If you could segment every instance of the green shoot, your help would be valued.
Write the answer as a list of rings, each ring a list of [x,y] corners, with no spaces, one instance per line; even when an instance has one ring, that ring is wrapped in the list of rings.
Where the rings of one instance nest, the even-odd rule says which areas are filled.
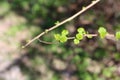
[[[104,27],[100,27],[98,30],[98,32],[100,36],[100,38],[103,38],[101,39],[105,38],[105,37],[107,33],[106,29]]]
[[[74,39],[74,44],[79,44],[80,42],[78,39]]]

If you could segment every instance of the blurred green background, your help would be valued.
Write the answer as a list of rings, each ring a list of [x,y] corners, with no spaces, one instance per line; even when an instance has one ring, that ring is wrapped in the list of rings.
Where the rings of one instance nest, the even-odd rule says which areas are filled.
[[[82,9],[82,7],[90,4],[92,0],[0,0],[0,80],[120,80],[120,42],[116,42],[111,39],[101,39],[97,37],[90,39],[85,38],[79,45],[75,45],[71,39],[66,43],[55,43],[54,34],[62,31],[62,29],[66,29],[70,31],[70,36],[74,36],[78,27],[83,27],[90,33],[97,33],[97,29],[101,26],[105,27],[109,33],[113,34],[117,31],[120,31],[120,0],[102,0],[96,5],[75,19],[63,25],[42,37],[41,39],[46,41],[53,42],[53,44],[45,44],[41,43],[37,40],[24,49],[21,48],[26,42],[42,32],[43,31],[53,26],[56,21],[61,21],[73,15]]]

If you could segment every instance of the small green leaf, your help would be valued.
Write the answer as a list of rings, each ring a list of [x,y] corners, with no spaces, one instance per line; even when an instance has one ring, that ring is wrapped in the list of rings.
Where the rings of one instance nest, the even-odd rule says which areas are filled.
[[[54,34],[55,39],[58,41],[60,40],[60,34]]]
[[[106,29],[104,27],[100,27],[98,30],[99,33],[101,38],[103,39],[103,37],[104,39],[107,33]]]
[[[85,32],[84,28],[79,28],[77,29],[78,33],[85,34],[86,34],[86,30]]]
[[[76,33],[76,39],[81,40],[83,39],[83,34],[78,33],[77,35]]]
[[[62,33],[62,35],[68,35],[69,34],[68,30],[63,30]]]
[[[63,35],[61,36],[60,37],[60,42],[64,43],[65,42],[67,41],[67,37]]]
[[[55,39],[58,41],[62,42],[63,43],[67,41],[68,39],[66,35],[68,35],[69,32],[66,30],[64,30],[60,33],[62,34],[54,34]]]
[[[57,25],[61,22],[57,21],[56,20],[55,25]]]
[[[78,39],[74,39],[74,44],[79,44],[80,42]]]
[[[120,38],[120,31],[118,32],[116,32],[115,36],[118,41]]]

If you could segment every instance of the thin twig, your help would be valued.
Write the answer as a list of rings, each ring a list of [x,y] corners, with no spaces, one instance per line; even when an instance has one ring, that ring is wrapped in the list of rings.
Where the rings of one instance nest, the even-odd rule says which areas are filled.
[[[58,43],[52,42],[44,41],[38,38],[38,41],[45,44],[56,44]],[[96,37],[98,35],[96,34],[85,34],[84,37],[91,36],[92,37]],[[75,39],[75,37],[69,37],[66,39],[70,40]]]
[[[88,36],[95,37],[99,35],[95,34],[86,34],[83,36]]]
[[[60,42],[51,42],[45,41],[38,39],[38,41],[44,44],[58,44]],[[67,38],[70,39],[74,39],[76,37],[69,37],[71,38]]]
[[[56,43],[50,42],[49,42],[38,39],[39,42],[46,44],[54,44]]]
[[[93,37],[99,36],[96,34],[85,34],[84,37],[90,36]],[[71,39],[75,39],[75,37],[68,37],[69,41]]]
[[[66,39],[70,40],[76,38],[74,37],[69,37]]]
[[[86,11],[93,6],[99,2],[101,0],[95,0],[97,1],[92,1],[92,3],[85,7],[77,13],[70,17],[61,22],[50,28],[46,30],[31,40],[25,45],[21,48],[24,48],[34,41],[39,38],[45,34],[49,32],[62,25],[72,20],[81,14]]]

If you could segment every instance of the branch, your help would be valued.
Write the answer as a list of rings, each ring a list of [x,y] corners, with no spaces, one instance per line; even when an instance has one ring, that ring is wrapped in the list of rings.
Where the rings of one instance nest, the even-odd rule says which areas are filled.
[[[94,0],[96,1],[92,1],[92,3],[85,7],[77,13],[70,17],[59,23],[58,23],[54,26],[48,29],[47,29],[43,32],[31,40],[26,44],[23,46],[21,47],[24,48],[34,41],[36,40],[45,34],[51,31],[64,24],[72,20],[81,14],[86,11],[93,6],[99,2],[101,0]]]

